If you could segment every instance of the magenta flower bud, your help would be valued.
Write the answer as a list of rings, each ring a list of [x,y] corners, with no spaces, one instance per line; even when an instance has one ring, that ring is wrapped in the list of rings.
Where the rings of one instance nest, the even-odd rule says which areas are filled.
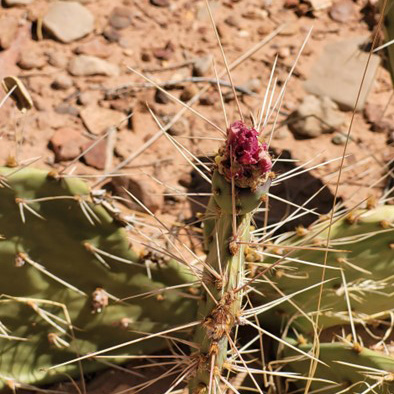
[[[272,167],[272,162],[268,152],[267,144],[259,141],[259,133],[253,128],[249,128],[241,121],[236,121],[227,129],[227,140],[226,145],[219,150],[219,154],[216,160],[219,172],[230,182],[233,178],[237,187],[248,187],[255,188],[266,180],[269,173]]]

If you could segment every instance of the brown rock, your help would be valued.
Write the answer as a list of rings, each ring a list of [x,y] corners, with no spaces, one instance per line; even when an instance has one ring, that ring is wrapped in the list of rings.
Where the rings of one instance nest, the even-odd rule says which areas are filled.
[[[150,113],[135,111],[131,119],[131,123],[134,133],[142,138],[148,138],[156,132],[159,128]]]
[[[120,123],[124,120],[125,116],[122,112],[117,111],[92,105],[81,110],[80,115],[82,119],[84,124],[91,134],[100,134],[110,127],[118,127]]]
[[[377,122],[381,120],[382,118],[383,111],[383,107],[382,106],[371,103],[367,103],[365,106],[364,111],[364,115],[367,121],[372,124]]]
[[[107,27],[103,32],[103,36],[110,42],[117,42],[120,40],[121,36],[119,32],[111,27]]]
[[[84,155],[81,159],[84,163],[99,170],[103,170],[105,168],[106,156],[106,140],[104,139],[99,142],[91,149],[86,153]],[[95,141],[87,143],[83,146],[83,150],[86,150],[92,146],[95,142]]]
[[[161,90],[160,89],[156,89],[154,99],[155,97],[155,102],[161,104],[166,104],[170,102],[171,100],[166,93],[165,93]]]
[[[51,85],[54,89],[61,90],[66,90],[72,87],[74,82],[73,83],[73,79],[67,75],[63,75],[65,74],[61,75],[58,75],[54,80]]]
[[[212,59],[213,59],[212,55],[208,55],[206,56],[200,57],[195,60],[193,66],[193,75],[196,76],[206,76],[206,75],[211,73],[212,71]]]
[[[185,102],[189,101],[192,98],[196,95],[199,91],[196,85],[197,84],[189,84],[187,85],[186,85],[182,92],[180,99]]]
[[[116,65],[94,56],[82,55],[77,56],[73,57],[68,66],[68,70],[72,75],[77,76],[89,76],[98,75],[111,76],[115,76],[119,75],[120,71],[118,66]]]
[[[115,177],[108,183],[104,187],[115,195],[119,196],[129,201],[126,205],[132,209],[140,211],[146,212],[138,203],[134,201],[124,189],[128,190],[133,195],[152,212],[154,213],[163,207],[163,197],[160,193],[161,189],[159,184],[153,181],[150,177],[146,176],[143,180],[129,177]]]
[[[169,60],[172,56],[174,52],[175,48],[174,44],[173,44],[169,41],[164,48],[158,48],[153,50],[153,54],[157,59],[164,60]]]
[[[55,155],[55,162],[71,160],[78,156],[82,152],[83,146],[87,144],[87,139],[83,137],[80,131],[76,129],[72,128],[65,127],[57,130],[52,137],[49,142],[49,147],[54,151]]]
[[[160,7],[168,7],[170,5],[170,1],[168,0],[150,0],[150,3],[155,6]]]
[[[109,17],[109,22],[112,27],[116,29],[122,29],[127,27],[131,25],[132,19],[132,17],[130,9],[126,7],[115,7],[112,11]]]
[[[352,0],[339,0],[333,4],[329,12],[330,17],[336,22],[345,23],[352,19],[354,16],[355,12],[355,8],[354,4]]]
[[[47,53],[48,59],[48,63],[54,67],[62,69],[65,69],[67,66],[69,60],[65,54],[60,52],[49,52]]]
[[[18,66],[24,70],[39,69],[43,68],[46,64],[46,61],[44,57],[40,54],[35,51],[34,51],[27,49],[23,51],[22,51],[18,62]]]
[[[11,45],[12,42],[16,37],[18,29],[18,22],[17,18],[16,18],[9,16],[8,17],[4,17],[0,19],[0,48],[4,49],[8,49]]]
[[[43,27],[61,42],[68,43],[79,39],[92,32],[94,28],[94,16],[88,9],[77,2],[73,1],[56,1],[50,4],[48,11],[43,18]]]
[[[54,108],[55,112],[59,114],[66,115],[78,116],[79,114],[79,109],[65,102],[63,102]]]
[[[91,40],[78,46],[73,50],[77,54],[81,54],[98,57],[102,58],[106,58],[110,56],[112,52],[111,48],[109,47],[104,39],[100,37],[98,37]]]

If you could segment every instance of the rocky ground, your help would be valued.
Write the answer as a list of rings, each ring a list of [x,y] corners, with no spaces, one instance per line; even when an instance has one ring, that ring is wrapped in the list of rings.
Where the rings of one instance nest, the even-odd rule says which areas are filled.
[[[1,165],[15,157],[19,162],[38,157],[36,165],[85,175],[120,194],[124,186],[141,199],[148,208],[169,222],[190,220],[201,207],[189,204],[182,192],[209,191],[170,140],[162,135],[150,110],[164,126],[183,108],[131,70],[137,70],[162,85],[179,100],[186,102],[205,88],[194,108],[202,117],[187,111],[169,130],[169,134],[192,154],[203,159],[214,154],[222,137],[212,123],[225,130],[225,123],[212,65],[213,58],[223,81],[222,90],[229,121],[239,119],[233,93],[223,71],[224,64],[204,0],[114,0],[78,1],[3,0],[0,9],[0,77],[17,76],[30,91],[34,107],[22,114],[10,99],[0,110],[0,159]],[[372,194],[380,195],[386,182],[379,179],[387,172],[386,164],[393,157],[394,109],[390,75],[382,65],[384,53],[373,54],[356,104],[378,17],[373,0],[275,0],[223,0],[210,3],[224,51],[230,65],[261,40],[267,42],[231,72],[243,114],[247,118],[258,113],[276,56],[274,103],[281,88],[286,84],[286,94],[278,117],[273,116],[265,129],[268,137],[276,124],[270,147],[277,157],[298,161],[280,163],[279,173],[312,159],[310,167],[342,156],[354,107],[355,111],[339,195],[348,207]],[[327,212],[331,206],[339,164],[338,160],[311,171],[301,178],[280,186],[276,193],[300,204],[324,184],[330,187],[313,206]],[[271,221],[281,220],[287,209],[272,201]],[[311,28],[313,28],[289,82],[286,79],[299,50]],[[126,174],[121,177],[101,179],[99,175],[113,172]],[[383,38],[378,34],[377,46]]]

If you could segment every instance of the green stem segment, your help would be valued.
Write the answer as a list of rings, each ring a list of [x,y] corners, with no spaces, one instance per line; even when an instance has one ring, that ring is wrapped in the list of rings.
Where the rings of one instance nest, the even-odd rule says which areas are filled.
[[[204,223],[205,243],[207,258],[203,273],[203,292],[198,311],[198,317],[202,323],[196,330],[194,342],[199,344],[198,359],[198,367],[195,377],[191,380],[189,388],[191,394],[201,394],[211,392],[215,392],[212,386],[219,384],[219,377],[226,361],[230,335],[232,330],[239,320],[242,301],[242,291],[238,292],[237,289],[241,287],[244,276],[245,254],[245,246],[250,240],[250,229],[252,212],[259,204],[266,189],[260,188],[258,192],[247,189],[235,188],[235,196],[231,200],[231,185],[216,172],[213,178],[213,195],[208,206]],[[228,211],[229,200],[235,202],[237,207],[235,216]],[[251,205],[251,199],[254,199],[255,203]],[[224,206],[222,200],[226,201]]]
[[[200,345],[199,358],[199,364],[196,376],[192,381],[190,387],[192,394],[208,393],[211,375],[216,376],[220,373],[227,358],[228,338],[239,317],[241,302],[241,294],[234,292],[242,283],[244,264],[244,245],[236,244],[237,241],[248,242],[251,214],[240,215],[236,217],[236,239],[234,239],[232,224],[233,219],[231,214],[221,213],[218,208],[218,215],[210,244],[208,256],[206,261],[207,265],[203,273],[203,298],[199,306],[198,317],[203,322],[197,329],[194,340]]]

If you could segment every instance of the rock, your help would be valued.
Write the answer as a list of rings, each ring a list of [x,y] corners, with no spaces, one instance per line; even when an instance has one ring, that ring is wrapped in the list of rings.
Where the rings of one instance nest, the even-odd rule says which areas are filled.
[[[133,131],[136,135],[142,139],[147,139],[151,137],[159,128],[159,127],[156,123],[151,114],[147,112],[143,112],[144,110],[142,107],[141,110],[134,108],[133,115],[131,118],[131,127]]]
[[[120,40],[121,36],[119,32],[111,27],[107,27],[103,32],[103,36],[110,42],[117,42]]]
[[[84,124],[90,133],[98,135],[105,131],[110,127],[118,127],[121,122],[125,119],[125,115],[121,112],[116,111],[109,109],[91,105],[80,111],[80,116]]]
[[[38,95],[33,95],[33,100],[34,106],[38,111],[47,112],[49,111],[51,107],[47,100],[45,100],[42,96]]]
[[[175,124],[172,125],[168,131],[169,134],[173,136],[186,135],[187,135],[190,127],[190,123],[189,122],[186,118],[182,117],[182,118],[178,120]],[[167,124],[174,118],[176,114],[168,114],[160,116],[163,125]]]
[[[48,63],[54,67],[62,69],[66,68],[69,61],[67,56],[63,53],[59,52],[49,52],[48,54],[47,52],[48,59]]]
[[[115,29],[122,29],[127,27],[131,25],[132,21],[132,17],[130,9],[126,7],[115,7],[112,11],[109,17],[109,24]]]
[[[274,131],[273,135],[273,139],[276,140],[282,140],[287,138],[290,136],[290,132],[287,126],[281,126]]]
[[[355,13],[355,8],[354,4],[352,0],[339,0],[334,3],[331,8],[329,12],[330,17],[336,22],[345,23],[349,21],[354,17]]]
[[[259,78],[251,78],[245,83],[241,85],[241,88],[254,93],[258,93],[260,92],[262,87],[262,83]]]
[[[216,100],[220,100],[219,95],[214,92],[210,92],[202,95],[199,100],[199,104],[202,105],[207,106],[211,106],[215,105],[218,101]],[[232,92],[229,93],[232,95]]]
[[[135,147],[143,145],[143,139],[138,136],[134,133],[129,130],[122,129],[117,134],[117,138],[115,148],[115,155],[123,160],[130,156],[135,151]]]
[[[168,0],[150,0],[150,3],[155,6],[160,7],[168,7],[170,5],[170,1]]]
[[[199,90],[196,85],[192,83],[185,86],[180,97],[181,100],[185,102],[186,102],[193,98],[199,91]]]
[[[237,29],[241,28],[241,22],[240,18],[234,15],[229,15],[224,21],[226,24],[232,27],[239,28]]]
[[[206,75],[211,73],[212,71],[213,58],[211,54],[206,56],[200,57],[196,59],[195,60],[193,64],[193,75],[196,76],[206,76]]]
[[[105,139],[97,143],[94,147],[84,154],[84,155],[81,159],[84,163],[99,170],[103,170],[105,168],[106,156],[106,147],[107,143]],[[95,142],[94,140],[93,142],[89,142],[83,146],[83,151],[84,151],[91,147]]]
[[[378,122],[382,119],[383,111],[384,110],[382,106],[371,103],[367,103],[365,106],[364,111],[364,115],[368,123],[373,124]]]
[[[290,48],[286,46],[281,46],[278,51],[278,54],[279,58],[284,59],[288,58],[290,56],[291,52],[290,53]]]
[[[302,138],[313,138],[319,136],[320,134],[334,131],[344,124],[345,120],[344,114],[339,111],[337,105],[327,97],[319,98],[313,95],[309,95],[304,97],[303,101],[296,111],[291,114],[288,119],[290,129],[293,133],[295,137]]]
[[[382,132],[389,133],[394,130],[394,114],[385,115],[383,107],[379,105],[368,103],[365,107],[364,111],[364,115],[367,121],[371,126],[371,131],[378,132]]]
[[[307,92],[319,96],[328,96],[340,106],[345,109],[353,110],[367,62],[369,54],[365,52],[360,51],[359,46],[366,41],[364,37],[355,37],[343,41],[339,41],[326,45],[321,56],[315,64],[304,86]],[[363,109],[368,94],[370,90],[380,63],[380,58],[376,55],[372,55],[368,67],[358,103],[356,109],[359,111]]]
[[[95,75],[116,76],[120,73],[118,66],[97,57],[85,55],[79,55],[74,57],[73,57],[68,66],[68,70],[72,75],[77,76],[91,76]]]
[[[26,49],[21,52],[19,61],[18,62],[18,66],[24,70],[39,69],[43,68],[46,64],[46,59],[40,54],[34,51],[27,49]]]
[[[75,1],[56,1],[51,4],[46,14],[43,18],[43,27],[47,30],[57,39],[62,42],[67,43],[80,39],[93,31],[94,27],[94,18],[91,12],[87,8]]]
[[[284,3],[284,8],[290,9],[298,7],[300,0],[285,0]]]
[[[81,131],[73,128],[65,127],[57,130],[52,137],[49,142],[49,147],[54,151],[55,155],[55,161],[57,162],[61,161],[72,160],[78,156],[82,151],[88,140],[81,135]]]
[[[17,35],[18,29],[18,19],[10,16],[8,16],[0,19],[0,48],[4,49],[8,49],[11,45],[12,41],[13,42]]]
[[[166,93],[165,93],[161,90],[160,89],[156,89],[154,98],[156,103],[163,104],[168,104],[171,100]]]
[[[325,9],[330,7],[332,3],[332,1],[330,0],[309,0],[308,2],[311,4],[313,11],[317,11]]]
[[[73,106],[66,103],[62,103],[60,104],[54,108],[54,111],[59,114],[65,114],[74,116],[78,116],[79,114],[79,109]]]
[[[97,100],[98,102],[96,95],[91,92],[87,91],[80,93],[77,98],[77,104],[85,106],[96,104],[97,104]]]
[[[34,1],[32,0],[4,0],[5,5],[10,7],[12,6],[27,5],[32,3]]]
[[[178,120],[175,124],[172,125],[168,131],[169,134],[173,136],[185,135],[189,135],[188,134],[190,130],[190,124],[188,120],[183,117],[182,118]],[[172,115],[171,115],[167,122],[167,123],[176,115],[174,114]]]
[[[165,46],[164,48],[158,48],[153,50],[153,54],[157,59],[162,60],[170,60],[170,59],[173,55],[175,50],[175,46],[174,45],[170,40]]]
[[[347,140],[347,135],[343,133],[337,133],[339,132],[335,133],[331,140],[332,143],[336,145],[345,145]]]
[[[57,90],[66,90],[72,87],[74,82],[73,83],[73,79],[67,75],[62,74],[57,76],[52,83],[52,87]]]
[[[146,212],[140,205],[135,202],[125,190],[127,190],[141,202],[152,212],[154,213],[163,207],[163,197],[160,193],[160,185],[147,176],[142,179],[144,180],[122,176],[120,177],[114,177],[111,181],[104,185],[104,188],[112,192],[112,194],[123,198],[127,201],[126,205],[130,208],[140,211]]]
[[[298,33],[298,26],[296,22],[297,21],[288,21],[284,26],[279,32],[279,35],[282,36],[292,36]]]
[[[81,44],[77,46],[74,50],[75,54],[80,54],[102,58],[108,58],[113,52],[111,48],[107,45],[105,40],[101,37],[97,37],[92,40]]]
[[[47,111],[43,112],[40,112],[37,117],[37,124],[39,129],[58,129],[65,126],[65,120],[64,116],[58,114],[52,111],[49,112]]]

